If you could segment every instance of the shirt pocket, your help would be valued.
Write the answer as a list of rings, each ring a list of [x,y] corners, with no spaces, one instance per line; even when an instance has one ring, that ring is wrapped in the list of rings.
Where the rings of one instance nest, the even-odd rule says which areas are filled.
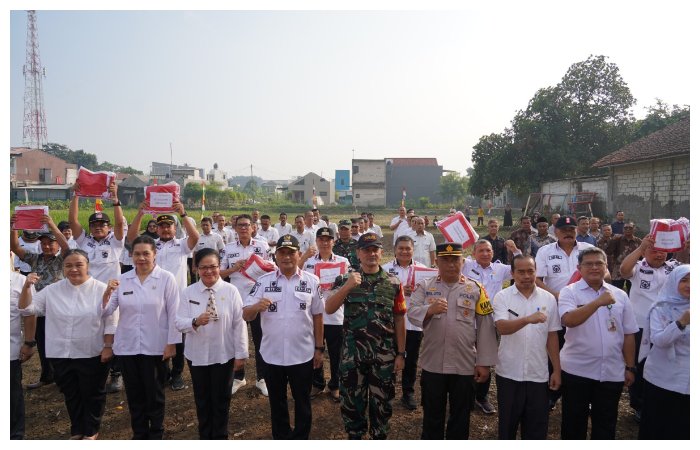
[[[466,323],[474,323],[475,311],[475,302],[470,299],[458,298],[456,306],[456,321]]]
[[[310,314],[312,298],[312,294],[303,292],[294,292],[294,300],[295,304],[294,305],[293,310],[298,313]]]

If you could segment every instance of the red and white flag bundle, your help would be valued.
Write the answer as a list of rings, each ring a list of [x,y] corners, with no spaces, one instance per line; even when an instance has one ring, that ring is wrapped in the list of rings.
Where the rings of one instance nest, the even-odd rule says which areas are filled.
[[[48,232],[49,230],[48,225],[41,222],[42,217],[49,214],[49,210],[48,206],[35,206],[15,206],[15,219],[13,227],[16,230],[21,230],[43,232]]]
[[[106,199],[110,198],[109,186],[116,179],[116,175],[114,172],[104,171],[93,172],[81,166],[78,171],[77,184],[75,195],[82,197],[95,198],[101,198]]]
[[[654,237],[655,241],[654,249],[667,252],[675,252],[683,250],[686,242],[689,238],[689,232],[690,228],[688,218],[682,217],[676,220],[670,219],[654,219],[650,220],[650,234]]]
[[[423,280],[426,279],[431,278],[438,275],[438,269],[422,267],[411,266],[407,278],[407,285],[411,286],[412,289],[415,289],[415,286]]]
[[[247,261],[242,269],[240,273],[247,278],[255,282],[258,278],[266,273],[274,271],[276,267],[274,263],[270,261],[263,260],[260,256],[256,254],[252,254]]]
[[[446,242],[460,243],[465,248],[475,243],[478,239],[478,235],[464,215],[460,210],[457,213],[436,223],[437,227],[445,238]]]
[[[149,212],[154,215],[169,213],[174,211],[173,204],[180,201],[180,186],[175,182],[170,182],[165,184],[159,185],[146,186],[144,189],[145,193],[145,199],[147,208],[145,212]]]

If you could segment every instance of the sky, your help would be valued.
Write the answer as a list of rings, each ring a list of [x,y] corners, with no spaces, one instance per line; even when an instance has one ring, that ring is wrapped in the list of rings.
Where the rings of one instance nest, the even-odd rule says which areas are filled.
[[[32,2],[37,10],[40,52],[47,74],[43,84],[48,140],[96,154],[100,160],[148,171],[151,161],[168,162],[172,162],[211,169],[215,162],[230,176],[254,174],[265,179],[289,179],[312,171],[332,179],[336,169],[349,169],[354,158],[435,157],[444,168],[466,174],[472,149],[482,135],[501,132],[539,89],[558,83],[570,65],[594,55],[604,54],[616,65],[637,101],[634,114],[641,119],[657,97],[670,104],[690,105],[698,51],[688,2],[539,2],[304,2],[264,3],[265,7],[287,10],[251,10],[262,3],[232,3],[239,10],[219,11],[222,2],[167,2],[176,11],[156,11],[165,3],[149,2],[100,4],[102,8],[146,8],[150,11],[123,10],[86,11],[94,3]],[[23,108],[27,2],[9,2],[9,84],[10,146],[21,146]]]

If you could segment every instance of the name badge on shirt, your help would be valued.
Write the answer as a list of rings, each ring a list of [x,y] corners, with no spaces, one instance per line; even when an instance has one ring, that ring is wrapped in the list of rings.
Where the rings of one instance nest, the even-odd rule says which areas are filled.
[[[133,291],[126,291],[128,292],[124,292],[123,295],[132,295],[133,293]]]
[[[189,303],[193,304],[200,305],[200,302],[198,302],[193,300],[189,300]]]
[[[608,329],[608,331],[612,332],[616,332],[617,330],[617,329],[614,317],[610,317],[607,321]]]

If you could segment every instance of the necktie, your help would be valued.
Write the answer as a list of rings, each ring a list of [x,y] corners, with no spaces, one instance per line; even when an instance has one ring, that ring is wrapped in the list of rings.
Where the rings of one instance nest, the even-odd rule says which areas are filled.
[[[209,288],[207,290],[209,293],[209,297],[207,305],[206,312],[209,313],[211,320],[218,320],[218,314],[216,309],[215,298],[213,289]]]

